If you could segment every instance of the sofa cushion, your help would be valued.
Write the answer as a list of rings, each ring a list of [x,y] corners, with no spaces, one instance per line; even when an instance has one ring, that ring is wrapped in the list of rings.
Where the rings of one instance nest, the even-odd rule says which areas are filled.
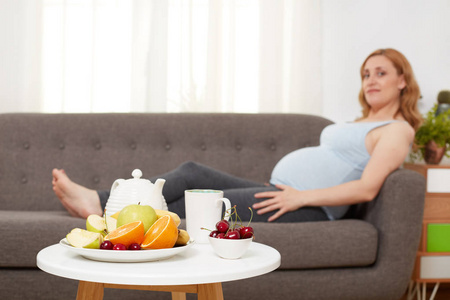
[[[268,223],[252,222],[255,232],[255,241],[272,246],[280,252],[282,257],[280,269],[310,269],[321,268],[367,266],[373,264],[376,259],[378,242],[377,231],[370,223],[359,220],[342,220],[338,221],[294,223]],[[65,212],[53,211],[30,212],[14,211],[0,211],[0,224],[3,240],[0,244],[0,267],[36,267],[35,259],[38,252],[45,247],[59,242],[74,227],[85,228],[85,220],[72,217]],[[185,220],[182,220],[181,228],[185,228]]]
[[[252,222],[255,232],[255,241],[272,246],[280,252],[282,257],[280,269],[313,269],[318,268],[367,266],[373,264],[376,259],[378,242],[377,231],[370,223],[359,220],[342,220],[338,221],[293,223],[268,223]],[[0,244],[0,267],[36,267],[35,259],[38,252],[45,247],[59,242],[74,227],[85,228],[85,220],[72,217],[63,211],[0,211],[0,226],[3,240]],[[185,228],[185,220],[182,220],[181,228]]]
[[[255,241],[272,246],[280,252],[281,256],[281,264],[280,269],[309,269],[341,267],[350,267],[367,266],[372,264],[376,261],[378,244],[378,233],[376,228],[370,223],[360,220],[353,220],[352,219],[335,221],[294,223],[252,223],[255,233]]]
[[[39,251],[46,247],[59,242],[72,229],[76,227],[85,228],[85,220],[78,218],[71,217],[68,213],[61,211],[0,211],[0,224],[2,240],[0,244],[0,267],[36,267],[36,256]]]

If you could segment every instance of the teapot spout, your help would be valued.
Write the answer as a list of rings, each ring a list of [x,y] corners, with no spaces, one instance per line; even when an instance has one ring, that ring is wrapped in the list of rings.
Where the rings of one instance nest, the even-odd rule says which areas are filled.
[[[163,179],[160,178],[156,180],[154,184],[154,192],[155,194],[158,193],[162,195],[162,190],[164,185],[166,181],[167,180]]]
[[[157,179],[154,184],[153,186],[152,195],[151,199],[153,200],[154,208],[162,209],[163,210],[168,210],[167,204],[164,198],[162,193],[163,187],[166,181],[165,179]]]

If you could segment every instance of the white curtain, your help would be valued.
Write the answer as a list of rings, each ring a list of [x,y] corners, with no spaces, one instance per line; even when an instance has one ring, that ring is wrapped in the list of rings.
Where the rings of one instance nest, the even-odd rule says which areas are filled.
[[[41,19],[40,15],[41,7],[39,1],[15,0],[0,0],[0,112],[8,112],[39,111],[41,108],[41,78],[40,74],[41,66]]]
[[[22,61],[19,69],[9,58],[1,58],[7,69],[0,68],[0,79],[7,77],[9,81],[15,81],[15,88],[0,93],[0,98],[19,104],[1,108],[5,111],[86,112],[293,112],[320,114],[322,109],[321,84],[321,1],[309,0],[77,0],[0,0],[0,25],[15,24],[20,27],[12,30],[0,29],[0,33],[11,33],[0,44],[0,50],[8,49],[6,54]],[[19,40],[19,53],[7,45],[8,39]],[[2,20],[2,16],[16,15],[17,10],[23,15],[20,20]],[[4,13],[4,7],[9,7],[9,13]]]

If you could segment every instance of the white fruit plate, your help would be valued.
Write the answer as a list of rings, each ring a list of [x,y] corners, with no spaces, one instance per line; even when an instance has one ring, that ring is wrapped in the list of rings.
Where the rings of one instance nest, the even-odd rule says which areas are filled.
[[[187,245],[167,249],[147,250],[108,250],[94,249],[76,248],[69,244],[66,238],[65,238],[60,241],[60,245],[64,247],[72,252],[92,260],[107,262],[145,262],[162,260],[170,258],[187,250],[194,244],[194,240],[190,240]]]

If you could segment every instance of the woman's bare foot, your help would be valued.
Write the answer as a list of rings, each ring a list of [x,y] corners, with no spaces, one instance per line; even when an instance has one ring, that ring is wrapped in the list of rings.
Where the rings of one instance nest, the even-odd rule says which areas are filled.
[[[73,182],[66,174],[64,170],[53,169],[52,173],[53,177],[53,189],[56,195],[60,200],[62,204],[72,216],[83,218],[87,218],[91,214],[95,214],[102,215],[102,210],[99,197],[96,191],[87,188]]]

